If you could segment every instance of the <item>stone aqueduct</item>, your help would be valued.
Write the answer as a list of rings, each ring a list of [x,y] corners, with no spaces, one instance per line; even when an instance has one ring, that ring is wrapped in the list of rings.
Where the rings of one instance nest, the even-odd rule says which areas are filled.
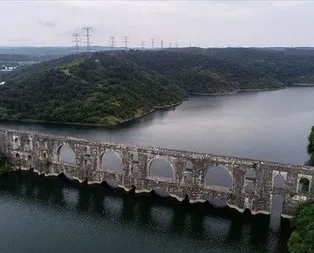
[[[128,190],[135,188],[135,192],[149,192],[153,189],[161,189],[168,192],[170,196],[181,200],[188,198],[190,202],[203,202],[207,200],[225,200],[229,206],[240,211],[248,209],[254,214],[261,213],[270,214],[273,196],[281,195],[283,200],[282,216],[290,217],[298,205],[303,202],[314,200],[314,187],[312,187],[314,178],[314,169],[310,167],[222,156],[160,148],[146,147],[105,143],[67,137],[61,137],[28,132],[24,132],[2,129],[0,131],[1,151],[9,157],[16,169],[26,170],[31,169],[40,174],[50,175],[69,174],[80,182],[99,183],[106,181],[115,182],[118,186]],[[210,166],[224,167],[232,176],[232,187],[225,187],[208,185],[204,182],[207,170]],[[163,158],[172,165],[173,177],[169,178],[156,177],[152,175],[150,163],[155,159]],[[103,167],[102,160],[103,155],[109,151],[117,154],[121,159],[121,169],[115,170]],[[72,164],[62,162],[60,158],[60,149],[65,145],[69,146],[74,152],[76,161]],[[282,184],[278,185],[274,184],[276,176],[282,178]]]

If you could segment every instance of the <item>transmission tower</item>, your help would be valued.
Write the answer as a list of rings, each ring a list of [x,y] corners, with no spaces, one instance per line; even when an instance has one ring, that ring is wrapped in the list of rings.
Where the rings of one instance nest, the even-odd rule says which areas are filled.
[[[90,41],[91,34],[91,30],[94,28],[90,27],[84,27],[81,29],[85,30],[86,42],[86,50],[89,52],[91,48],[90,49],[91,39]]]
[[[169,43],[169,48],[173,47],[172,46],[172,43],[170,41]]]
[[[125,48],[127,49],[128,47],[128,38],[130,37],[126,36],[123,36],[123,40]]]
[[[109,40],[110,38],[110,43],[111,49],[114,49],[115,45],[115,37],[114,36],[110,36]]]
[[[178,42],[176,42],[175,45],[176,48],[178,48]]]
[[[164,43],[162,39],[160,42],[160,46],[162,50],[163,49],[163,45]]]
[[[79,54],[79,41],[80,43],[79,37],[79,33],[74,33],[72,34],[73,40],[72,42],[74,43],[74,48],[77,54],[78,52]]]
[[[141,48],[144,49],[145,44],[143,40],[141,43]]]
[[[154,43],[155,41],[153,37],[151,40],[151,48],[154,48]]]

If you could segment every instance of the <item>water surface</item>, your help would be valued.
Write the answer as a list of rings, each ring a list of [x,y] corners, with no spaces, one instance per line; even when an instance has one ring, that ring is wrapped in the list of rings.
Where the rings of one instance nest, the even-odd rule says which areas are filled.
[[[257,159],[299,164],[303,164],[308,158],[306,147],[308,143],[307,137],[314,122],[314,87],[306,87],[302,88],[291,88],[283,90],[260,92],[241,93],[229,96],[197,96],[191,97],[181,105],[176,108],[166,111],[158,111],[132,123],[115,129],[109,129],[90,127],[57,125],[53,124],[34,124],[1,122],[0,126],[24,130],[31,130],[60,135],[80,137],[91,139],[122,143],[173,148],[177,149]]]
[[[131,195],[103,189],[101,186],[95,187],[72,186],[58,179],[46,178],[28,173],[16,172],[8,176],[0,177],[0,232],[1,240],[0,253],[40,252],[51,253],[61,253],[112,252],[116,253],[135,252],[148,252],[152,253],[171,252],[254,253],[286,253],[286,244],[290,231],[287,221],[262,217],[249,218],[238,214],[227,213],[223,210],[200,206],[188,207],[178,203],[152,198]]]
[[[75,253],[86,252],[173,252],[252,253],[279,253],[286,252],[286,245],[290,232],[288,221],[280,220],[275,205],[272,217],[260,217],[250,218],[221,209],[213,209],[206,206],[193,206],[193,208],[174,202],[149,197],[135,196],[97,187],[74,186],[59,179],[46,178],[28,173],[16,172],[0,178],[0,234],[1,240],[0,253],[39,252]],[[22,130],[31,130],[60,135],[80,137],[97,140],[152,146],[166,147],[178,149],[291,163],[302,164],[307,160],[306,148],[309,131],[314,122],[314,108],[313,104],[314,88],[308,87],[266,92],[242,93],[231,96],[203,97],[192,97],[176,108],[151,114],[139,120],[115,129],[110,129],[52,124],[36,124],[0,122],[0,126]]]

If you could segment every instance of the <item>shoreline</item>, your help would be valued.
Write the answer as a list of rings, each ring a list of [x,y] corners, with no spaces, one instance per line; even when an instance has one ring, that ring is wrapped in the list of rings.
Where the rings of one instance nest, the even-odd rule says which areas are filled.
[[[85,123],[65,122],[54,121],[34,120],[30,120],[24,119],[26,120],[8,119],[1,119],[0,122],[16,122],[31,123],[50,124],[71,125],[82,126],[99,127],[106,128],[110,128],[117,127],[122,125],[136,120],[154,112],[158,110],[166,110],[177,106],[181,104],[183,101],[174,104],[161,106],[154,106],[154,108],[140,115],[130,118],[123,120],[119,123],[114,125],[107,125],[91,123]]]
[[[53,121],[35,120],[31,120],[23,119],[25,120],[11,119],[0,119],[0,121],[5,122],[14,122],[33,123],[50,124],[54,124],[80,126],[100,127],[109,129],[111,128],[118,127],[136,120],[155,112],[159,110],[167,110],[177,106],[183,103],[183,102],[189,98],[186,98],[181,101],[173,104],[160,106],[155,106],[150,110],[139,115],[126,119],[122,120],[117,124],[111,125],[107,125],[92,123],[65,122]],[[212,93],[192,92],[187,92],[188,96],[226,96],[238,94],[238,93],[271,91],[282,90],[287,89],[291,87],[314,87],[314,84],[310,85],[296,85],[288,86],[284,88],[280,88],[258,89],[240,89],[236,91],[219,93]]]
[[[197,92],[188,92],[188,95],[203,96],[217,96],[232,95],[237,94],[243,92],[253,92],[268,91],[281,90],[289,88],[290,87],[285,87],[281,88],[274,88],[256,89],[239,89],[235,91],[226,92],[216,93]],[[314,84],[313,85],[314,87]]]

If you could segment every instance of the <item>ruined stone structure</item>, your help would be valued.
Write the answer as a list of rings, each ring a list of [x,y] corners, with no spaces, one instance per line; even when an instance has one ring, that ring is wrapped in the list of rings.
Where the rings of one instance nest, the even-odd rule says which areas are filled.
[[[1,151],[10,158],[16,169],[26,170],[31,169],[40,174],[51,175],[58,175],[62,173],[70,175],[81,182],[94,183],[101,183],[105,181],[112,181],[127,191],[135,188],[135,192],[149,192],[154,189],[161,189],[167,191],[169,195],[179,200],[188,199],[191,203],[217,199],[226,201],[229,206],[240,211],[248,209],[254,214],[261,213],[270,214],[273,196],[279,195],[283,198],[282,216],[290,217],[296,208],[302,202],[314,199],[314,189],[313,185],[314,175],[314,168],[309,167],[222,156],[160,148],[145,147],[98,142],[68,137],[61,137],[28,132],[22,132],[0,129]],[[209,169],[216,166],[222,167],[231,175],[232,183],[230,187],[215,186],[206,184],[205,179]],[[171,163],[173,178],[154,177],[150,164],[156,159],[163,159]],[[102,158],[108,152],[114,152],[121,160],[121,169],[113,170],[104,166]],[[60,149],[65,146],[71,147],[75,155],[75,161],[71,164],[63,162],[60,157]]]

